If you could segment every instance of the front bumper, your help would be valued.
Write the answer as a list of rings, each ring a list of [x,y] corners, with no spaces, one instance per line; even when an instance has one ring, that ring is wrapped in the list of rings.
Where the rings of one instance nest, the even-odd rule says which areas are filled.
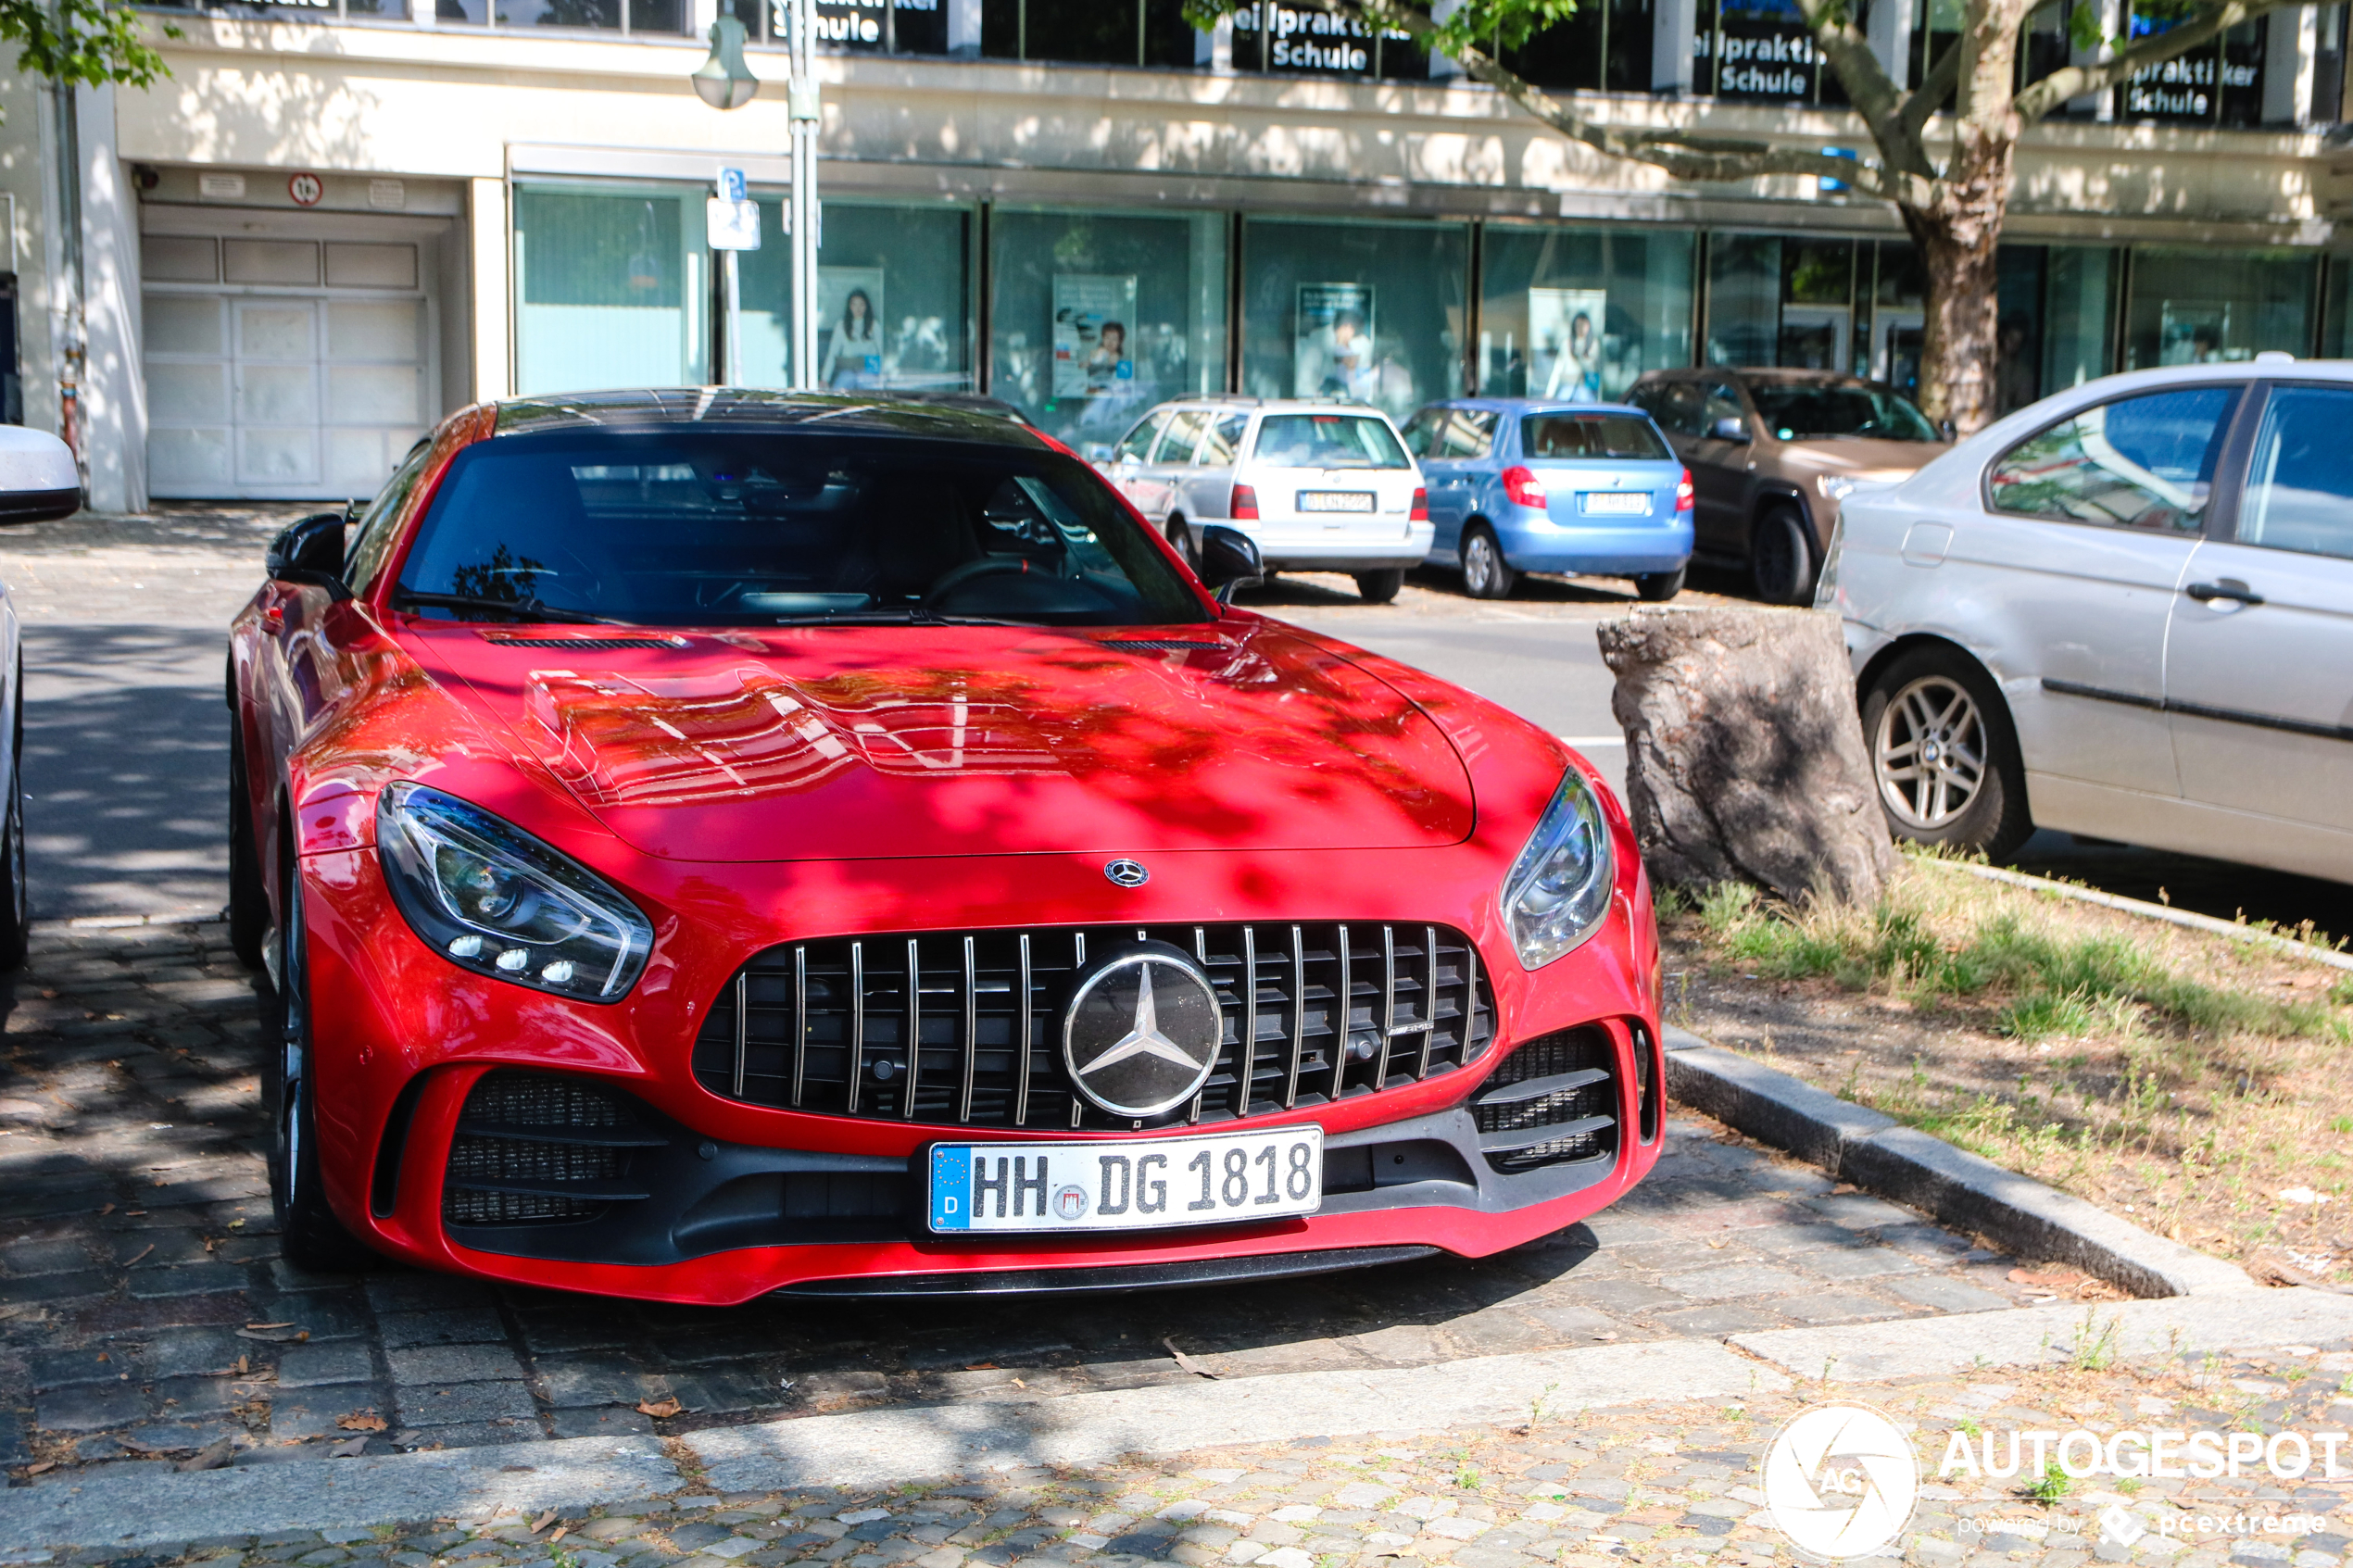
[[[688,867],[653,892],[657,951],[632,997],[607,1008],[527,991],[460,971],[415,938],[390,902],[371,849],[320,852],[301,860],[309,930],[323,1188],[341,1221],[374,1248],[422,1266],[553,1289],[724,1306],[779,1290],[853,1295],[1190,1282],[1350,1266],[1431,1250],[1482,1257],[1560,1229],[1616,1200],[1648,1171],[1658,1154],[1656,953],[1646,884],[1629,871],[1603,930],[1579,950],[1533,974],[1518,970],[1494,909],[1492,864],[1453,847],[1374,854],[1319,851],[1250,856],[1248,880],[1227,854],[1160,855],[1145,888],[1114,888],[1092,856],[977,856],[900,887],[847,886],[833,866],[735,867],[724,888]],[[1466,1068],[1222,1124],[1239,1129],[1315,1122],[1325,1129],[1327,1198],[1319,1212],[1301,1219],[1076,1237],[940,1237],[923,1229],[912,1176],[936,1140],[1052,1143],[1106,1135],[818,1114],[745,1103],[713,1092],[693,1072],[694,1045],[724,986],[754,956],[822,919],[835,930],[875,934],[1056,922],[1179,922],[1211,909],[1230,920],[1292,921],[1302,905],[1375,922],[1447,920],[1476,941],[1494,996],[1494,1040]],[[628,1096],[656,1136],[637,1140],[625,1204],[579,1221],[503,1225],[452,1222],[450,1168],[470,1094],[497,1071],[565,1077]],[[1604,1156],[1506,1173],[1486,1156],[1472,1103],[1519,1046],[1579,1029],[1605,1041],[1617,1132]],[[1629,827],[1609,802],[1621,865],[1637,868]]]

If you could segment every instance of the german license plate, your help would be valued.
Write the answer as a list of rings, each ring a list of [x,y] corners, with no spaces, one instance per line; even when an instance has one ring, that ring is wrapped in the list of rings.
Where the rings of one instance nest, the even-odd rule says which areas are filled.
[[[929,1154],[927,1210],[933,1233],[1074,1233],[1174,1227],[1314,1214],[1320,1205],[1322,1128],[1311,1123],[1259,1132],[1100,1142],[934,1145]]]
[[[1590,515],[1647,515],[1651,508],[1651,497],[1646,492],[1611,492],[1607,493],[1583,493],[1583,511]]]
[[[1376,508],[1376,496],[1369,493],[1332,492],[1300,492],[1297,496],[1298,510],[1303,513],[1372,513]]]

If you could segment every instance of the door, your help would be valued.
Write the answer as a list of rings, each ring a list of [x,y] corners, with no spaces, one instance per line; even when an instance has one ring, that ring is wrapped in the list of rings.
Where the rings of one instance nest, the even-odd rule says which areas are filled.
[[[233,299],[233,303],[232,407],[235,428],[233,479],[243,492],[296,487],[316,490],[322,481],[318,415],[321,405],[319,302],[309,299]]]
[[[2212,854],[2342,878],[2353,873],[2353,385],[2274,384],[2265,396],[2232,531],[2197,546],[2171,609],[2166,665],[2166,703],[2184,799],[2248,815],[2241,822],[2220,822]]]
[[[2074,831],[2126,836],[2097,803],[2097,791],[2120,791],[2170,804],[2177,798],[2179,777],[2164,707],[2167,626],[2202,529],[2242,385],[2204,383],[2146,393],[2085,407],[2020,442],[1996,460],[1987,474],[1989,509],[1958,525],[1936,585],[1938,611],[1971,626],[1969,638],[2006,688],[2027,771],[2052,783],[2029,782],[2038,821]]]
[[[1138,422],[1115,447],[1106,467],[1107,476],[1117,489],[1140,509],[1144,509],[1139,495],[1145,464],[1158,435],[1169,418],[1167,409],[1156,409]]]
[[[1212,415],[1206,410],[1189,409],[1176,411],[1169,420],[1158,446],[1140,470],[1132,493],[1139,510],[1157,524],[1164,524],[1173,509],[1176,487],[1190,468],[1201,439]]]
[[[1749,547],[1747,495],[1752,476],[1755,425],[1738,391],[1730,382],[1709,381],[1690,385],[1698,401],[1692,439],[1686,458],[1694,484],[1694,530],[1697,547],[1709,553],[1745,558]],[[1737,442],[1720,438],[1717,433],[1722,420],[1738,420],[1750,438]]]
[[[1408,434],[1407,445],[1421,465],[1433,532],[1431,558],[1451,559],[1458,554],[1464,525],[1479,502],[1482,483],[1491,474],[1498,420],[1495,411],[1444,407],[1425,410]]]

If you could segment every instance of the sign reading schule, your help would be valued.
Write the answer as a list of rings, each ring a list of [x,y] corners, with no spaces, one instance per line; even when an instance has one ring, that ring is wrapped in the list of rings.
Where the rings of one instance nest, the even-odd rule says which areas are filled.
[[[1372,70],[1374,34],[1370,29],[1331,12],[1258,2],[1238,11],[1233,24],[1239,32],[1255,32],[1264,23],[1267,68],[1362,74]],[[1401,32],[1390,35],[1402,39],[1407,36]]]

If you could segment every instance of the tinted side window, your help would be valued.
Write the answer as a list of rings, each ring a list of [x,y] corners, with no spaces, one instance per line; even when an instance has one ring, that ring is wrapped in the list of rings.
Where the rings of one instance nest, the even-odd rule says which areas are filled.
[[[1688,435],[1703,433],[1703,395],[1699,385],[1692,383],[1676,383],[1667,384],[1654,414],[1666,429]]]
[[[1746,420],[1746,411],[1737,391],[1728,383],[1711,383],[1705,386],[1705,399],[1696,433],[1710,434],[1718,420],[1729,419]]]
[[[404,504],[423,472],[432,449],[430,442],[420,443],[362,513],[346,557],[346,580],[355,593],[364,593],[381,571],[396,533],[396,524]]]
[[[1495,412],[1485,410],[1457,410],[1445,428],[1442,457],[1464,460],[1484,459],[1491,452],[1498,418]]]
[[[1248,414],[1233,413],[1216,418],[1206,433],[1196,455],[1196,461],[1203,467],[1229,467],[1236,461],[1249,418]]]
[[[1165,410],[1156,410],[1139,422],[1121,442],[1115,451],[1115,457],[1122,458],[1133,458],[1139,462],[1148,457],[1153,439],[1169,417]]]
[[[2200,526],[2233,410],[2243,388],[2223,384],[2144,394],[2087,408],[2027,438],[1996,461],[1986,481],[1992,504],[1998,510],[2061,520],[2171,532],[2193,531]]]
[[[1209,417],[1205,411],[1185,410],[1177,413],[1171,419],[1154,461],[1162,465],[1186,464],[1190,461],[1202,429]]]
[[[1430,406],[1420,409],[1403,428],[1401,434],[1407,450],[1419,458],[1433,456],[1433,444],[1453,410],[1440,406]]]
[[[2353,444],[2346,436],[2353,428],[2353,387],[2280,386],[2271,393],[2254,447],[2246,498],[2240,509],[2236,535],[2242,544],[2353,559]]]
[[[1522,420],[1521,443],[1524,454],[1532,458],[1587,458],[1666,459],[1670,454],[1648,420],[1635,416],[1618,415],[1529,415]]]

